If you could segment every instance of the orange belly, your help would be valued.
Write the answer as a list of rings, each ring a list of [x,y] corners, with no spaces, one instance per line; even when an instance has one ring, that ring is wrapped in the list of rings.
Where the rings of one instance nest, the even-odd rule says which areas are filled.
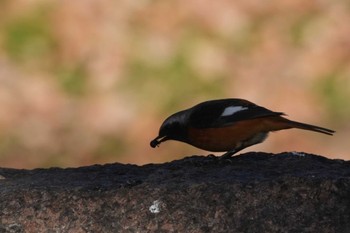
[[[188,143],[198,148],[210,151],[217,152],[229,151],[238,147],[244,142],[255,136],[257,134],[262,132],[266,132],[289,128],[285,123],[276,121],[275,117],[268,118],[262,119],[261,118],[241,121],[235,123],[229,126],[217,128],[205,128],[201,129],[195,128],[189,128],[188,133]]]

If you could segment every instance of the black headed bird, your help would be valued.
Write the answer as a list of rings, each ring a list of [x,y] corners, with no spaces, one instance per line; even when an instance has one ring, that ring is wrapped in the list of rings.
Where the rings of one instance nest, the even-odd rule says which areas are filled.
[[[275,112],[243,99],[220,99],[203,102],[188,109],[176,113],[168,117],[160,127],[159,134],[155,139],[150,142],[151,147],[156,147],[161,143],[168,140],[174,140],[184,142],[201,149],[214,152],[226,152],[222,157],[231,157],[232,155],[245,148],[263,142],[267,137],[269,132],[286,129],[295,128],[317,132],[329,135],[333,135],[336,131],[321,127],[289,120],[283,117],[284,113],[280,112]]]

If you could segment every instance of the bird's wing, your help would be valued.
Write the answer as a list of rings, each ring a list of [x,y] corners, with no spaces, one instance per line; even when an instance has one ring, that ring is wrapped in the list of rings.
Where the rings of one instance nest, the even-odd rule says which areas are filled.
[[[280,112],[274,112],[263,107],[254,104],[248,101],[243,100],[239,99],[224,99],[222,100],[217,100],[204,102],[195,106],[191,109],[191,113],[189,117],[189,123],[191,127],[198,128],[208,128],[223,127],[234,124],[234,123],[245,120],[258,118],[263,117],[285,115]]]

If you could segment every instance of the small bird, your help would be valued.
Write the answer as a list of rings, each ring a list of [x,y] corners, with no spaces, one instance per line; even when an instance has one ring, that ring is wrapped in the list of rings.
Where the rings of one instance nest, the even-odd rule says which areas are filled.
[[[150,146],[154,148],[164,141],[170,140],[174,140],[187,143],[198,148],[213,152],[227,152],[221,156],[227,158],[247,147],[263,142],[267,137],[269,132],[293,128],[313,131],[329,135],[333,135],[336,131],[321,127],[289,120],[283,117],[285,114],[281,112],[275,112],[243,99],[232,98],[230,99],[224,99],[212,100],[200,103],[188,109],[176,113],[168,117],[160,127],[159,134],[155,139],[150,142]]]

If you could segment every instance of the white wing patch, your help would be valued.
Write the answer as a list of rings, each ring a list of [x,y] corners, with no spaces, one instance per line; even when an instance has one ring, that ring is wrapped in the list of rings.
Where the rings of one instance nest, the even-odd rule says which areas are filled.
[[[220,115],[223,116],[228,116],[233,115],[238,112],[241,111],[248,109],[248,107],[236,106],[232,106],[225,108],[222,114]]]

